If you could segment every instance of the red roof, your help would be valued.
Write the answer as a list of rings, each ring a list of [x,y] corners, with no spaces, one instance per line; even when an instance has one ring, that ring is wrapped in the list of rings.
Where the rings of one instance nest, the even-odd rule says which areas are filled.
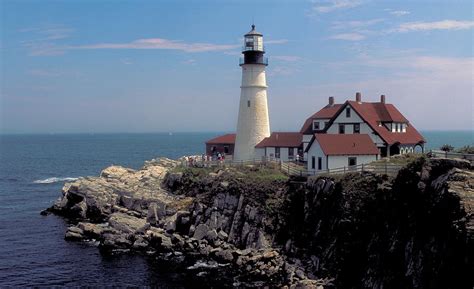
[[[273,147],[300,147],[302,143],[302,134],[297,132],[273,132],[270,137],[263,139],[260,143],[255,146],[256,148]]]
[[[379,154],[379,151],[372,140],[368,134],[315,134],[311,142],[316,140],[319,144],[321,148],[325,155],[375,155]],[[312,145],[310,143],[308,148]]]
[[[328,105],[317,112],[308,118],[305,122],[302,128],[301,127],[300,133],[307,134],[312,134],[312,124],[313,120],[318,119],[331,119],[339,110],[343,104],[336,104],[332,105]]]
[[[346,101],[359,115],[386,143],[391,145],[396,143],[405,144],[416,144],[426,142],[422,136],[408,121],[398,110],[394,105],[377,102],[377,103],[364,102],[360,103],[353,101]],[[392,132],[384,126],[379,124],[384,122],[391,122],[406,123],[407,125],[406,132]]]
[[[235,144],[235,142],[236,134],[228,134],[220,136],[207,141],[206,144]]]

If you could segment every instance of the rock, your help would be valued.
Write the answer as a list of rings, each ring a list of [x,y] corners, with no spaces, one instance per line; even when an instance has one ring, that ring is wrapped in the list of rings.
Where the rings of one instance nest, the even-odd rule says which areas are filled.
[[[85,219],[87,216],[87,204],[85,200],[84,200],[80,202],[71,207],[70,212],[71,210],[71,215],[75,216],[76,218]]]
[[[218,260],[226,263],[227,262],[231,262],[233,261],[233,257],[232,250],[229,249],[225,250],[217,251],[215,254]]]
[[[221,230],[218,233],[218,238],[221,240],[226,241],[228,237],[228,235],[225,231]]]
[[[65,235],[65,239],[68,240],[74,241],[81,240],[84,238],[83,233],[84,233],[83,230],[75,226],[72,226],[68,228],[68,230]]]
[[[196,228],[194,232],[193,238],[198,239],[196,240],[200,240],[202,239],[206,236],[208,231],[209,231],[209,227],[205,224],[199,224]]]
[[[73,232],[67,232],[65,235],[65,240],[74,241],[78,241],[83,239],[84,237],[83,235]]]
[[[306,279],[306,277],[304,273],[301,269],[297,269],[295,273],[298,278],[302,280],[305,279]]]
[[[144,227],[146,223],[146,220],[128,215],[129,214],[117,213],[113,213],[110,218],[109,221],[110,226],[115,229],[126,233],[133,233]]]
[[[103,231],[103,228],[99,225],[90,223],[80,222],[79,222],[77,226],[83,231],[84,235],[90,238],[99,238],[101,235]]]
[[[218,237],[218,235],[215,229],[211,230],[209,230],[206,234],[205,239],[211,242],[214,242]]]

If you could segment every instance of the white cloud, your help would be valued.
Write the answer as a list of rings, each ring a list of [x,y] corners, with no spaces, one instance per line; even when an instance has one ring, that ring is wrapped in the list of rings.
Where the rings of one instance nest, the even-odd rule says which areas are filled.
[[[373,19],[361,21],[334,21],[331,26],[331,28],[336,29],[345,29],[352,28],[352,29],[368,27],[384,21],[384,19],[379,18],[377,19]]]
[[[70,37],[70,36],[74,30],[63,26],[61,25],[49,25],[47,26],[43,26],[32,28],[28,28],[20,29],[19,32],[24,33],[34,33],[40,38],[35,38],[34,41],[38,41],[55,40],[64,39]]]
[[[355,91],[362,91],[363,99],[369,101],[377,101],[380,94],[387,94],[387,102],[395,104],[405,116],[419,129],[451,130],[456,129],[473,129],[472,111],[474,103],[472,72],[474,68],[474,57],[444,57],[421,55],[404,55],[392,56],[382,55],[377,57],[363,56],[349,62],[344,62],[339,65],[330,65],[327,69],[333,69],[334,79],[342,78],[348,73],[354,75],[354,71],[358,71],[356,80],[345,82],[337,80],[332,83],[323,84],[310,88],[310,95],[337,95],[337,101],[342,101],[353,96]],[[340,76],[336,77],[340,72]]]
[[[42,77],[57,77],[63,75],[63,73],[59,71],[55,70],[43,69],[31,69],[26,72],[30,75]]]
[[[302,60],[302,58],[298,56],[284,55],[278,55],[276,56],[271,56],[271,59],[274,59],[282,61],[291,62],[296,62]]]
[[[366,37],[365,35],[358,33],[342,33],[340,34],[336,34],[331,36],[330,39],[340,40],[353,41],[359,41],[365,39]]]
[[[474,21],[468,21],[446,20],[430,22],[412,22],[404,23],[400,24],[398,28],[394,31],[401,32],[418,31],[441,30],[456,30],[469,29],[474,27]]]
[[[194,59],[189,59],[181,62],[184,64],[191,65],[196,65],[196,60]]]
[[[266,44],[284,44],[288,43],[288,40],[286,39],[277,39],[273,40],[269,40],[263,42]]]
[[[398,16],[402,16],[410,14],[410,12],[405,10],[396,10],[394,11],[393,11],[388,12],[392,15]]]
[[[240,47],[240,45],[232,44],[223,44],[201,43],[198,42],[194,43],[187,43],[183,41],[176,40],[172,40],[160,38],[148,38],[146,39],[141,39],[135,40],[131,42],[119,43],[103,43],[84,45],[72,46],[64,47],[67,49],[155,49],[174,50],[178,50],[186,52],[198,52],[221,51],[228,50]]]
[[[317,1],[314,1],[314,5],[312,9],[316,12],[321,13],[328,13],[337,10],[342,9],[346,9],[356,7],[362,4],[362,1],[354,0],[322,0]]]

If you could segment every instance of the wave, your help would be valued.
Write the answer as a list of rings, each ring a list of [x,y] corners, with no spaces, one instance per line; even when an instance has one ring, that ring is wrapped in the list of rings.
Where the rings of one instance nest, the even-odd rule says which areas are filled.
[[[77,180],[79,178],[73,177],[51,177],[53,178],[49,178],[41,180],[36,180],[32,183],[39,184],[48,184],[60,182],[73,181]]]

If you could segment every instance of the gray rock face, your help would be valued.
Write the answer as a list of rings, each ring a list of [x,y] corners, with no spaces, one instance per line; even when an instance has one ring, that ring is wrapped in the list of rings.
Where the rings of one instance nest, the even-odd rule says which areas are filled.
[[[121,213],[114,213],[110,216],[109,221],[109,223],[111,227],[119,231],[126,233],[134,233],[138,231],[139,230],[144,228],[146,223],[146,220],[125,214]]]

